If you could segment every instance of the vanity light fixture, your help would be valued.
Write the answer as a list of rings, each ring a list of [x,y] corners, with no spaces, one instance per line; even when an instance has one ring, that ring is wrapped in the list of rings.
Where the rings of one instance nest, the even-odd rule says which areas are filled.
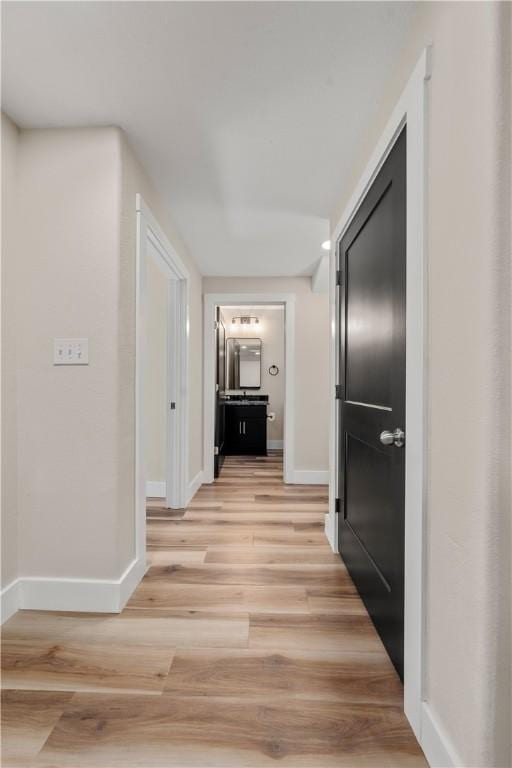
[[[238,316],[232,318],[232,325],[235,326],[238,324],[243,325],[259,325],[259,318],[254,316]]]

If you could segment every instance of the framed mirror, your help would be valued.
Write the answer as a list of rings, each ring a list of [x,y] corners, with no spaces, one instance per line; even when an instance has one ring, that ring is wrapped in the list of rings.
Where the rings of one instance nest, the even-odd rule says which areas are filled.
[[[258,338],[228,338],[226,342],[226,390],[249,389],[259,389],[261,386],[261,359],[262,341]]]

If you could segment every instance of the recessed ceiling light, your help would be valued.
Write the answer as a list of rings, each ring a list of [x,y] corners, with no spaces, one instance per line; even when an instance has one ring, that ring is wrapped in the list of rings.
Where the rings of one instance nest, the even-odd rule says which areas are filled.
[[[329,240],[327,240],[323,242],[321,246],[323,250],[329,251],[331,247],[331,241]]]

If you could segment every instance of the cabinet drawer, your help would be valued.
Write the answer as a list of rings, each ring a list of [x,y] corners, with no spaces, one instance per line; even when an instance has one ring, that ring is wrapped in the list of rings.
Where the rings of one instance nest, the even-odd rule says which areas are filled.
[[[236,417],[243,420],[258,419],[262,419],[266,418],[266,405],[256,405],[252,406],[228,406],[229,409],[234,411]]]

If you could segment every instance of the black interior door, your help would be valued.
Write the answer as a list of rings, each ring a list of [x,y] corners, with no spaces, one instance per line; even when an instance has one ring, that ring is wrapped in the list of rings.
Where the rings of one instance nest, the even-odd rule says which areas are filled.
[[[339,245],[338,307],[340,429],[339,466],[340,512],[338,530],[340,552],[398,673],[403,676],[404,577],[404,506],[405,452],[403,447],[405,428],[405,321],[406,299],[406,132],[404,128]]]

